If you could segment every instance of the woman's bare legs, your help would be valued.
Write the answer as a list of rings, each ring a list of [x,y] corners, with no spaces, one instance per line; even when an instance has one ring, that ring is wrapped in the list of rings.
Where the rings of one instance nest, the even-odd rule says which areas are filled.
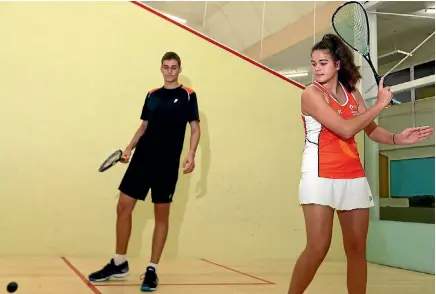
[[[303,205],[303,210],[305,218],[307,241],[306,248],[301,254],[295,265],[289,289],[288,294],[303,294],[313,279],[318,269],[325,257],[329,249],[331,241],[334,212],[332,208],[325,206],[310,204],[308,205]]]
[[[357,209],[349,211],[337,211],[342,231],[344,247],[347,259],[347,286],[349,294],[365,294],[367,285],[367,272],[366,249],[366,243],[369,221],[369,209]]]

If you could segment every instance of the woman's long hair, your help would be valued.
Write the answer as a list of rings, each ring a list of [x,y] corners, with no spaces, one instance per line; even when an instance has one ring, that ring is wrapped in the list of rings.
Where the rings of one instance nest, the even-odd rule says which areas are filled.
[[[338,78],[339,82],[343,84],[350,92],[354,90],[357,83],[362,77],[357,67],[354,62],[353,55],[351,49],[337,36],[333,34],[325,34],[321,41],[315,44],[312,49],[312,52],[316,50],[328,50],[334,61],[340,61],[340,68],[338,74]]]

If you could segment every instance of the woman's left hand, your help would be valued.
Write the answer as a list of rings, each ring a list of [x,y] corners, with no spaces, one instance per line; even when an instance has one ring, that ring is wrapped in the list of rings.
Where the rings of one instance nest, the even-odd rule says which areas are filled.
[[[423,127],[408,128],[404,129],[401,133],[395,135],[395,143],[399,145],[404,145],[415,144],[422,141],[426,139],[433,134],[434,129],[432,127],[428,126],[421,126]]]

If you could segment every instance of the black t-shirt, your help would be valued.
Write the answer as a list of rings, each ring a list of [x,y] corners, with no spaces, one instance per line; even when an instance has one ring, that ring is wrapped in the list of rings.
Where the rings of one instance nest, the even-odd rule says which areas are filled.
[[[136,151],[145,152],[153,158],[161,160],[179,160],[182,151],[187,123],[194,121],[199,121],[199,115],[197,99],[195,91],[185,86],[181,85],[173,89],[168,89],[163,87],[151,90],[147,94],[141,114],[141,119],[148,122],[146,131],[137,144]]]

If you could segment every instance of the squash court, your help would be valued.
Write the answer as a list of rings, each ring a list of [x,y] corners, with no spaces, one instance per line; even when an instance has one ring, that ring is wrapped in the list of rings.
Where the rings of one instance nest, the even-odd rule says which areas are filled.
[[[137,128],[145,91],[162,84],[159,70],[161,54],[174,47],[182,56],[184,66],[181,81],[199,93],[202,131],[195,173],[181,178],[171,215],[170,234],[164,253],[169,255],[158,264],[159,285],[156,294],[286,294],[295,261],[306,242],[304,219],[297,198],[304,133],[300,113],[300,97],[304,87],[299,83],[278,76],[264,65],[249,62],[176,24],[157,16],[138,2],[84,3],[1,3],[0,28],[4,28],[0,58],[1,67],[3,124],[1,153],[4,174],[0,190],[3,201],[0,207],[2,234],[0,241],[0,294],[7,293],[7,283],[18,282],[17,294],[125,294],[140,293],[141,278],[148,263],[154,222],[152,203],[142,203],[135,209],[130,262],[130,274],[127,278],[98,283],[90,283],[86,276],[102,267],[114,253],[117,188],[126,166],[118,165],[105,174],[98,173],[97,168],[105,157],[116,148],[123,148]],[[394,231],[374,224],[370,242],[372,255],[397,256],[395,260],[418,264],[433,258],[434,242],[425,231],[417,231],[412,224],[391,221],[380,223],[399,224]],[[368,263],[368,294],[435,294],[434,275]],[[343,254],[341,233],[336,222],[331,251],[333,256],[324,262],[305,294],[347,294],[345,258],[337,258]],[[331,29],[330,18],[338,3],[328,2],[324,6],[318,5],[313,18],[305,17],[296,32],[307,31],[307,46],[282,48],[287,61],[301,61],[310,68],[309,54],[315,32],[311,27],[325,19],[326,29]],[[366,156],[364,138],[362,134],[358,139],[362,155]],[[434,104],[417,104],[417,109],[434,109]],[[411,112],[402,111],[397,117],[402,123]],[[416,119],[420,122],[429,115],[417,112]],[[266,97],[275,103],[258,104]],[[278,4],[257,2],[268,8]],[[308,1],[307,11],[312,11],[314,3]],[[267,19],[284,19],[278,16],[267,15]],[[412,42],[417,46],[426,37]],[[289,58],[288,48],[292,49],[293,58]],[[379,156],[367,156],[378,162]],[[234,13],[237,20],[241,13]]]
[[[285,294],[294,262],[286,261],[270,260],[243,262],[220,261],[204,259],[199,260],[179,260],[162,262],[159,269],[160,275],[160,288],[154,293],[171,294],[220,294],[224,293],[245,294]],[[100,283],[89,283],[86,278],[87,274],[106,261],[105,259],[64,257],[55,258],[49,257],[14,257],[2,256],[0,261],[3,265],[0,274],[0,281],[3,287],[0,293],[6,293],[6,285],[13,280],[18,283],[18,290],[14,293],[37,294],[85,294],[89,293],[100,294],[122,294],[139,293],[140,279],[145,262],[141,259],[131,259],[131,274],[128,278]],[[434,293],[434,276],[430,275],[372,264],[368,264],[368,294],[429,294]],[[326,262],[321,267],[313,283],[305,293],[309,294],[346,294],[345,282],[346,264],[341,262]]]

